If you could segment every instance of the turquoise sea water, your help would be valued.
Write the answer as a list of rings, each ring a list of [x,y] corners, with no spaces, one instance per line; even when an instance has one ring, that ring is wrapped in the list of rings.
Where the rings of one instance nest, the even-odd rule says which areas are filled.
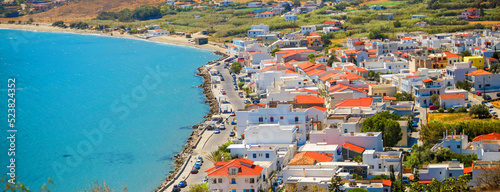
[[[31,32],[15,30],[0,30],[0,116],[2,141],[0,152],[2,177],[6,175],[8,162],[7,119],[7,78],[16,77],[16,126],[18,130],[16,137],[16,177],[36,192],[50,178],[55,182],[54,192],[62,192],[83,190],[95,181],[104,181],[114,189],[120,189],[125,186],[132,192],[151,191],[159,185],[173,168],[171,158],[181,150],[192,130],[187,127],[202,121],[209,108],[205,103],[201,88],[195,88],[202,83],[202,78],[195,76],[197,67],[219,57],[206,50],[127,39],[60,33]]]

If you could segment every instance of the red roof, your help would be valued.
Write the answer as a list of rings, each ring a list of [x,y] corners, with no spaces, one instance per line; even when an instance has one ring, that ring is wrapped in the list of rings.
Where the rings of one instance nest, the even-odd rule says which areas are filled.
[[[471,37],[474,35],[466,34],[456,34],[458,35],[454,35],[457,36],[467,37]]]
[[[300,49],[298,50],[284,50],[276,52],[275,54],[282,54],[297,53],[315,53],[316,51],[309,49]]]
[[[260,175],[263,169],[264,168],[257,165],[253,165],[254,161],[242,158],[240,159],[234,159],[230,161],[219,161],[214,163],[214,167],[212,167],[206,170],[208,176],[227,176],[229,173],[229,168],[233,167],[237,167],[238,169],[237,175],[240,176],[251,176]]]
[[[391,180],[383,180],[382,183],[384,186],[391,186],[392,184]]]
[[[347,149],[348,147],[348,149],[362,153],[363,153],[365,149],[362,147],[352,144],[348,142],[345,142],[342,146]]]
[[[312,165],[316,162],[329,162],[333,160],[333,157],[328,156],[320,153],[307,151],[306,152],[302,152],[295,155],[293,159],[287,164],[292,165]]]
[[[419,77],[421,76],[408,76],[405,78],[412,78]]]
[[[314,64],[310,62],[306,62],[298,65],[296,66],[302,69],[305,70],[309,68],[314,66]]]
[[[308,35],[310,36],[320,36],[320,34],[315,32],[313,32]]]
[[[363,41],[359,40],[353,44],[355,45],[353,46],[364,46],[365,44]]]
[[[425,83],[432,82],[432,79],[425,79],[421,81]]]
[[[500,139],[500,133],[489,133],[491,134],[486,134],[478,136],[473,139],[473,141],[491,140],[496,140]]]
[[[356,67],[356,70],[359,72],[367,72],[368,70],[364,68],[360,67]]]
[[[348,89],[350,89],[355,90],[363,93],[367,93],[366,92],[360,89],[352,87],[347,85],[342,84],[338,84],[336,85],[331,87],[327,90],[331,93],[338,92]]]
[[[162,31],[162,29],[155,29],[156,32]]]
[[[391,100],[395,101],[398,99],[396,97],[384,96],[383,99],[386,100]]]
[[[285,72],[285,74],[299,74],[293,70],[289,69],[286,69]]]
[[[448,52],[444,52],[447,57],[462,57],[459,55]]]
[[[312,93],[317,94],[319,94],[319,92],[308,89],[302,88],[304,89],[301,89],[293,92],[302,92],[303,91]]]
[[[373,99],[374,98],[360,98],[358,99],[350,99],[340,102],[335,105],[335,107],[367,107],[371,106]]]
[[[443,99],[465,99],[465,95],[463,93],[461,94],[448,94],[440,95],[440,98]]]
[[[312,106],[314,107],[310,107],[309,109],[314,108],[320,110],[324,112],[328,109],[327,108],[316,106]]]
[[[274,13],[270,11],[266,11],[258,14],[261,15],[265,15],[269,14],[273,15]]]
[[[473,166],[472,168],[472,166],[470,167],[465,167],[464,170],[464,174],[471,173],[472,173]]]
[[[324,104],[324,99],[320,97],[312,95],[297,95],[296,98],[296,103],[299,104]]]
[[[341,23],[339,21],[326,21],[322,24],[332,24]]]
[[[413,38],[401,38],[401,40],[411,40]]]
[[[424,184],[429,184],[433,182],[430,180],[420,180],[417,182]]]

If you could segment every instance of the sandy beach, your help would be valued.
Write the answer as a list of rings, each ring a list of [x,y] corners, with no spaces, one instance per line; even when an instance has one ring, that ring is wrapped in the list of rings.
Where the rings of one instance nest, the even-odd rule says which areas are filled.
[[[39,25],[31,24],[33,25],[13,24],[8,24],[2,23],[0,25],[0,29],[15,29],[35,31],[48,32],[59,32],[70,33],[85,34],[100,35],[112,37],[127,38],[136,39],[140,39],[137,35],[131,35],[127,33],[122,34],[117,31],[104,33],[100,31],[86,29],[84,30],[65,28],[54,27],[47,23],[36,23]],[[163,43],[179,45],[185,46],[216,51],[225,52],[225,49],[219,46],[214,45],[209,42],[209,44],[201,45],[196,45],[188,41],[197,37],[206,37],[199,34],[193,34],[191,38],[185,38],[184,36],[176,35],[167,35],[155,37],[152,37],[148,39],[141,39],[142,40]]]

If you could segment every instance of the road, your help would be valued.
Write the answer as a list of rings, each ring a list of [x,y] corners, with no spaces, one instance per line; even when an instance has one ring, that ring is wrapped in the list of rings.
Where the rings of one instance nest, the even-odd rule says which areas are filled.
[[[192,157],[185,169],[174,183],[177,184],[184,179],[187,183],[188,187],[182,189],[182,191],[189,191],[189,185],[201,184],[206,175],[205,171],[209,168],[213,166],[213,163],[207,160],[207,156],[213,151],[217,150],[219,146],[227,142],[231,139],[229,136],[230,132],[237,126],[233,125],[230,125],[230,123],[235,117],[230,115],[230,113],[226,113],[221,115],[228,119],[229,123],[225,122],[226,130],[220,130],[220,134],[215,134],[213,130],[206,130],[203,134],[199,143],[193,151]],[[216,86],[212,86],[212,91],[214,94],[215,98],[226,98],[230,103],[230,108],[234,111],[244,108],[244,98],[239,98],[237,90],[234,90],[233,79],[228,70],[224,68],[224,63],[218,66],[212,65],[212,67],[220,71],[225,80]],[[195,174],[189,173],[196,162],[196,160],[200,155],[204,160],[204,162],[199,170],[199,172]],[[221,92],[222,87],[226,92],[226,96],[222,96]],[[171,191],[174,185],[172,185],[164,191]]]

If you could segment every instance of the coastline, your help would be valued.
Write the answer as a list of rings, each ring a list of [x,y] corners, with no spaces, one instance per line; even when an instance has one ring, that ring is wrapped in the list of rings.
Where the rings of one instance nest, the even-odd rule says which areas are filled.
[[[197,146],[205,129],[201,130],[197,127],[204,126],[205,122],[210,121],[212,116],[219,113],[219,104],[214,95],[211,88],[210,81],[211,81],[209,72],[204,66],[217,62],[221,61],[230,55],[220,52],[213,53],[222,57],[221,58],[207,62],[207,64],[202,66],[197,69],[197,76],[203,77],[203,83],[197,87],[204,89],[203,90],[203,93],[206,99],[203,103],[208,103],[210,107],[210,110],[208,114],[204,116],[205,120],[197,125],[192,126],[193,130],[192,134],[187,140],[183,150],[181,150],[178,154],[174,155],[175,160],[174,163],[175,167],[165,179],[166,181],[162,182],[159,187],[154,190],[154,192],[161,192],[168,188],[175,181],[175,177],[184,170],[185,165],[189,160],[194,148]]]
[[[104,33],[104,32],[94,30],[86,29],[85,30],[77,29],[64,28],[54,27],[47,23],[40,23],[28,25],[24,24],[12,24],[0,23],[0,29],[7,29],[24,30],[40,32],[48,32],[67,33],[71,33],[87,35],[97,35],[109,37],[125,38],[138,40],[142,40],[151,42],[182,46],[221,52],[225,52],[225,48],[216,45],[210,42],[204,45],[196,45],[189,42],[190,39],[177,35],[166,35],[162,36],[152,37],[148,39],[144,39],[140,38],[135,35],[130,35],[126,33],[121,34],[121,33],[117,31]]]

